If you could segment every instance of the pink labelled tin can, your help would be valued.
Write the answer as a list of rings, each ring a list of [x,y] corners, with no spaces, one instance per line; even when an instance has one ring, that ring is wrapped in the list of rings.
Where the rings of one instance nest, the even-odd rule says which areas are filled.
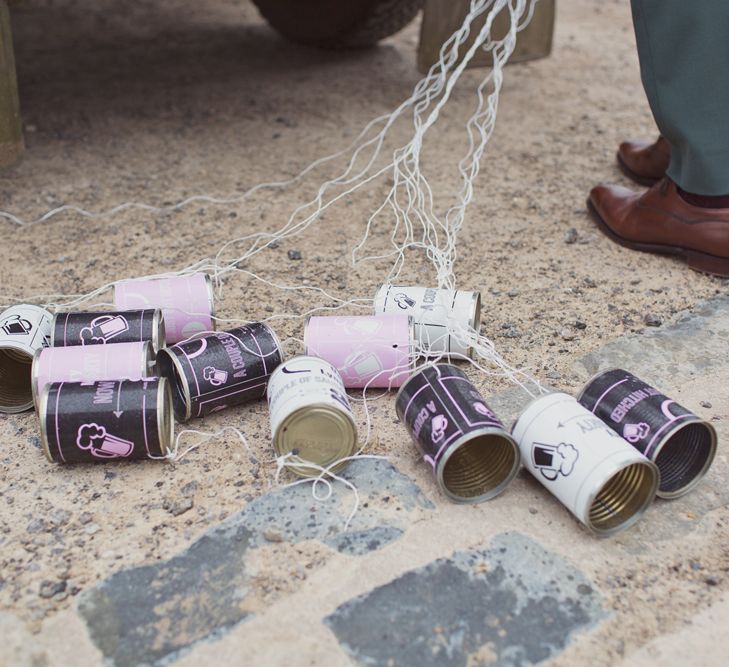
[[[45,348],[37,352],[32,365],[32,383],[36,406],[42,389],[47,384],[58,382],[91,382],[99,380],[116,380],[123,379],[138,380],[156,376],[156,367],[151,343],[147,342],[123,343],[111,345],[77,346],[58,348]]]
[[[215,331],[214,312],[214,297],[211,281],[207,274],[198,273],[193,275],[147,280],[127,280],[116,283],[114,287],[114,303],[117,310],[134,310],[150,308],[160,308],[164,319],[167,343],[171,344],[186,340],[197,333]]]
[[[387,388],[400,387],[413,370],[415,360],[414,327],[412,316],[395,314],[376,316],[337,316],[311,317],[307,319],[304,338],[306,354],[324,359],[337,368],[346,388]]]
[[[9,413],[16,413],[31,409],[33,405],[32,374],[31,370],[33,358],[37,351],[50,344],[52,314],[36,305],[23,304],[11,307],[0,314],[0,412]]]

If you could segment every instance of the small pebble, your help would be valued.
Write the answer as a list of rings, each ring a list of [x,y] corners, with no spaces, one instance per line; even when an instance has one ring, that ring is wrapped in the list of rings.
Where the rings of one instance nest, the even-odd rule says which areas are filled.
[[[264,533],[264,539],[269,542],[275,543],[279,543],[283,542],[283,537],[280,532],[272,529],[267,529]]]
[[[701,401],[700,404],[703,408],[707,408],[708,409],[712,408],[712,403],[711,403],[708,401]]]
[[[79,522],[83,525],[85,525],[91,522],[93,518],[92,514],[88,512],[82,512],[79,517]]]
[[[188,497],[189,498],[184,498],[174,502],[169,506],[168,511],[174,516],[179,516],[192,509],[194,503],[192,498]]]
[[[571,228],[564,234],[564,242],[567,244],[573,244],[577,242],[578,236],[576,228]]]
[[[277,249],[280,245],[281,244],[277,241],[271,241],[268,245],[267,247],[270,249]]]
[[[537,514],[538,512],[538,510],[536,508],[532,507],[529,508],[529,513],[533,515]]]
[[[302,255],[300,251],[298,250],[289,250],[287,254],[288,254],[288,258],[291,260],[300,260],[302,259]]]
[[[561,330],[560,335],[564,341],[571,341],[575,339],[576,337],[576,333],[568,328],[565,328]]]
[[[100,527],[99,525],[95,523],[90,523],[85,529],[86,534],[92,535],[100,531]]]
[[[719,577],[713,576],[707,576],[704,580],[707,586],[715,586],[719,585],[720,581]]]
[[[590,277],[586,277],[585,279],[584,277],[584,283],[586,287],[591,288],[595,288],[597,287],[597,283],[591,278]]]
[[[46,580],[41,583],[39,591],[40,597],[48,599],[59,593],[65,592],[67,583],[64,581],[51,582]]]
[[[662,325],[662,319],[656,315],[651,313],[647,313],[644,317],[644,322],[647,326],[654,327],[658,327]]]
[[[517,290],[510,290],[507,294],[508,297],[513,298],[519,295],[519,291]]]
[[[587,324],[583,321],[579,320],[577,320],[574,325],[576,329],[581,330],[583,330],[587,328]]]

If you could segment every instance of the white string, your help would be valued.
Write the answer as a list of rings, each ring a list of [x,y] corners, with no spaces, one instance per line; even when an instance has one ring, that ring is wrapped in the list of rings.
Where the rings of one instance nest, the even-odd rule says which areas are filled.
[[[318,471],[320,475],[300,479],[284,485],[283,489],[311,483],[312,496],[315,501],[324,502],[332,496],[333,490],[332,483],[325,477],[329,477],[334,481],[341,482],[351,489],[354,496],[354,504],[344,524],[344,532],[347,531],[360,506],[360,497],[357,487],[350,481],[332,472],[332,468],[354,460],[388,460],[387,457],[381,456],[357,454],[340,459],[326,467],[302,459],[290,452],[290,453],[277,457],[276,461],[277,469],[275,475],[275,483],[279,485],[280,473],[287,468],[303,468]],[[317,495],[317,489],[320,484],[325,486],[326,492],[324,496]]]
[[[176,435],[174,446],[167,454],[162,456],[150,455],[149,458],[157,460],[169,460],[177,462],[181,460],[189,453],[196,449],[205,442],[221,436],[227,432],[233,432],[241,441],[247,451],[252,452],[246,438],[240,430],[231,426],[227,426],[215,432],[206,432],[193,429],[184,429]],[[200,440],[187,448],[180,454],[178,453],[181,437],[190,434],[202,436]]]
[[[204,258],[176,271],[145,276],[140,279],[181,276],[204,271],[212,277],[218,296],[222,297],[224,280],[241,275],[283,292],[310,291],[334,304],[317,306],[302,313],[276,313],[262,320],[300,319],[317,312],[371,307],[371,298],[343,299],[318,286],[278,284],[243,266],[275,242],[291,239],[303,234],[331,208],[353,194],[388,178],[393,182],[385,199],[369,216],[362,237],[351,250],[351,263],[393,261],[384,282],[396,282],[406,263],[406,250],[418,250],[434,267],[437,287],[455,289],[454,267],[457,257],[457,239],[474,194],[474,181],[478,175],[482,156],[494,130],[503,78],[503,68],[515,48],[517,32],[530,23],[537,0],[473,0],[462,26],[443,44],[437,61],[396,109],[369,122],[346,148],[313,162],[291,179],[264,183],[232,196],[195,195],[165,207],[138,202],[125,202],[103,211],[89,211],[79,206],[65,204],[29,221],[2,210],[0,217],[20,226],[41,224],[62,215],[75,215],[87,219],[106,219],[133,209],[155,215],[176,212],[196,203],[225,206],[241,204],[257,194],[270,190],[281,190],[300,183],[317,168],[344,160],[345,165],[339,174],[324,181],[309,200],[296,208],[276,232],[254,232],[225,242],[213,257]],[[433,189],[422,169],[422,156],[428,140],[466,67],[481,49],[491,54],[492,66],[476,89],[476,107],[466,124],[467,150],[457,164],[461,185],[453,201],[440,216],[436,211]],[[511,367],[497,352],[492,340],[449,319],[445,335],[471,346],[477,359],[466,359],[483,373],[505,377],[533,396],[530,385],[542,392],[541,384],[525,372]],[[42,295],[28,299],[54,310],[76,308],[98,299],[116,283],[111,282],[86,294]],[[389,235],[389,249],[377,251],[374,231],[380,218],[388,214],[393,221]],[[409,141],[393,148],[394,125],[409,118],[414,130]],[[492,22],[500,12],[507,11],[510,19],[508,33],[498,41],[491,37]],[[354,490],[357,508],[360,499],[352,483],[313,463],[298,463],[346,484]],[[241,431],[228,427],[216,433],[203,433],[204,439],[184,451],[180,458],[205,441],[231,429],[248,445]],[[362,398],[367,427],[365,446],[370,440],[371,423],[365,387]],[[470,47],[461,54],[477,20],[484,20]],[[438,341],[421,343],[417,352],[431,354]],[[229,317],[215,317],[216,322],[229,324],[251,321]],[[174,452],[176,457],[182,434],[201,433],[187,428],[176,437]],[[21,301],[11,296],[2,298],[17,303]],[[374,458],[359,454],[346,458]],[[396,374],[409,373],[409,369],[396,370]],[[286,341],[301,342],[292,336]]]

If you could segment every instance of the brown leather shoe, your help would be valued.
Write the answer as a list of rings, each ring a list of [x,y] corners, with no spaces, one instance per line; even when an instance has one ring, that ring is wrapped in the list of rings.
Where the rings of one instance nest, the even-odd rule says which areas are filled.
[[[599,185],[592,189],[587,204],[601,230],[614,241],[626,247],[641,251],[677,255],[685,258],[692,269],[729,278],[729,208],[715,209],[693,206],[681,198],[674,183],[667,177],[641,195],[621,186]]]
[[[664,177],[670,161],[671,149],[669,142],[661,136],[653,143],[642,141],[627,141],[620,144],[617,154],[617,161],[621,169],[629,178],[642,185],[651,186]]]

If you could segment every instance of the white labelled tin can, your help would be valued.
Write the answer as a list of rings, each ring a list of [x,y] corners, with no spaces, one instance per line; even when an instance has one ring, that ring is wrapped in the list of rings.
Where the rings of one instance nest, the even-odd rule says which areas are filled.
[[[523,465],[585,525],[598,535],[605,536],[613,534],[634,524],[654,499],[659,483],[659,469],[650,461],[569,395],[562,393],[554,393],[535,399],[518,418],[513,429],[513,434],[519,446]]]
[[[10,307],[0,314],[0,412],[15,413],[31,409],[33,405],[33,396],[31,374],[32,362],[36,352],[50,344],[52,314],[36,305],[23,304]]]
[[[472,348],[467,338],[467,332],[472,329],[478,332],[480,324],[481,301],[479,292],[473,292],[412,286],[383,284],[379,288],[375,298],[374,314],[395,313],[406,314],[413,317],[416,333],[421,349],[427,351],[430,356],[449,355],[465,357],[472,356]]]
[[[344,465],[333,466],[337,461],[353,454],[357,446],[357,429],[341,376],[334,366],[321,358],[309,356],[297,356],[278,366],[269,379],[267,394],[274,449],[279,456],[293,453],[296,458],[288,468],[302,476],[318,476],[321,471],[311,467],[295,465],[297,459],[336,471]]]

